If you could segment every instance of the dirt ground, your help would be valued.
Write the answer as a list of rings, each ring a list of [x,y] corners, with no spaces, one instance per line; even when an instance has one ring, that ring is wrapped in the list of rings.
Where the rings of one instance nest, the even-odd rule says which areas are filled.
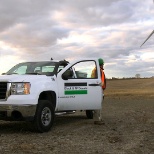
[[[107,88],[105,92],[105,98],[103,108],[103,117],[105,124],[103,125],[94,125],[93,120],[91,119],[87,119],[84,112],[76,112],[75,114],[71,114],[62,116],[57,116],[55,122],[54,126],[50,132],[44,133],[35,133],[30,123],[20,122],[10,122],[0,121],[0,152],[4,154],[24,154],[28,153],[35,154],[68,154],[66,153],[75,154],[143,154],[150,154],[154,153],[154,79],[127,79],[123,80],[107,80]]]

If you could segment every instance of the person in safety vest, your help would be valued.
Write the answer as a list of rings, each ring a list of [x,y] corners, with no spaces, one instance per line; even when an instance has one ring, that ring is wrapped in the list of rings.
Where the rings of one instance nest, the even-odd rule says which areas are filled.
[[[103,92],[106,88],[106,80],[103,65],[104,67],[104,60],[101,58],[99,58],[98,61],[99,61],[100,71],[101,76],[102,86]],[[104,124],[104,123],[102,119],[102,109],[98,110],[95,110],[94,113],[93,117],[94,119],[94,124]],[[95,67],[92,71],[91,76],[93,78],[97,77],[97,74],[96,69]],[[104,92],[103,94],[103,98],[104,100]],[[102,101],[103,104],[103,100]]]

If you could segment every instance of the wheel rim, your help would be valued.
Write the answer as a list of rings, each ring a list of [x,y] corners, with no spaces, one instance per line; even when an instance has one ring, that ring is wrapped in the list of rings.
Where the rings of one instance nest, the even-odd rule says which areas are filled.
[[[51,112],[50,108],[46,107],[42,110],[41,119],[42,123],[44,126],[48,126],[50,124],[51,120]]]

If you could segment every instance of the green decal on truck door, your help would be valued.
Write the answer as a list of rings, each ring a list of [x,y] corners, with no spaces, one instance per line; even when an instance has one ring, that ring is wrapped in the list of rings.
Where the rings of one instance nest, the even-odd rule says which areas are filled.
[[[87,83],[83,82],[84,83],[65,83],[64,88],[64,94],[67,95],[76,95],[87,94],[88,93],[87,88]]]

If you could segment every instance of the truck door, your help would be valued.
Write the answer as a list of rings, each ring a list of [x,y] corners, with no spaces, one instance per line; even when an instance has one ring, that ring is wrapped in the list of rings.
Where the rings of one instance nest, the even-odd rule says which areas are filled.
[[[100,69],[98,64],[98,60],[84,60],[82,61],[77,61],[67,66],[57,75],[58,89],[59,94],[58,95],[58,110],[85,110],[100,109],[101,107],[101,103],[103,95],[101,85]],[[95,77],[92,78],[91,75],[93,69],[97,70],[96,71]]]

